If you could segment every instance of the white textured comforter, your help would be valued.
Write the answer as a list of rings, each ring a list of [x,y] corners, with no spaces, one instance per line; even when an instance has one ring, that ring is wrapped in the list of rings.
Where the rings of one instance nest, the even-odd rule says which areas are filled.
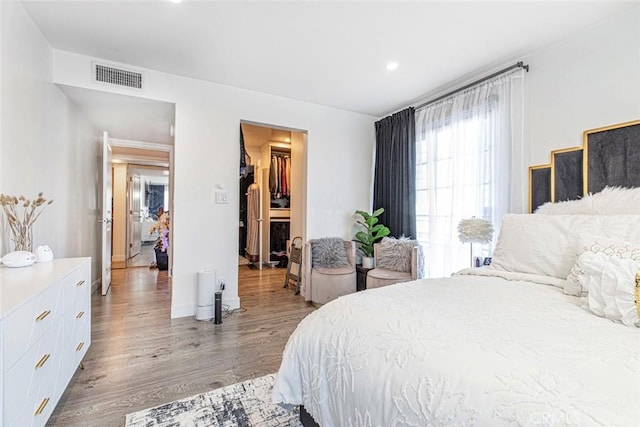
[[[518,281],[483,276],[457,276],[452,278],[423,280],[355,293],[335,300],[305,318],[289,339],[275,383],[273,397],[274,403],[303,404],[322,427],[336,426],[571,425],[638,426],[640,422],[640,329],[627,327],[591,314],[581,307],[582,300],[563,294],[559,288],[521,280],[540,280],[544,278],[520,276]]]

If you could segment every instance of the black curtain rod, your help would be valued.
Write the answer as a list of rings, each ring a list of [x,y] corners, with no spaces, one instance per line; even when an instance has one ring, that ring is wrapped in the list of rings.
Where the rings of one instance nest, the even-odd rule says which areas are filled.
[[[523,68],[527,73],[529,70],[529,65],[526,65],[521,61],[511,66],[507,67],[492,74],[483,78],[477,80],[462,87],[452,91],[448,93],[414,107],[416,109],[418,109],[436,102],[446,98],[452,95],[462,91],[486,81],[500,75],[517,68]]]

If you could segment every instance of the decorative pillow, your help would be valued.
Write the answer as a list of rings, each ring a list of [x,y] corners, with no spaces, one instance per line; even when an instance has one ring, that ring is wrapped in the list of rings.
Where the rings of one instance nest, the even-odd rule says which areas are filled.
[[[335,268],[347,266],[349,265],[349,259],[343,238],[331,237],[310,240],[312,257],[312,267],[331,268]]]
[[[578,258],[583,254],[588,253],[601,253],[608,257],[613,257],[621,259],[629,259],[640,262],[640,245],[609,238],[589,236],[581,236],[576,251]],[[577,261],[570,271],[563,289],[564,293],[576,296],[585,296],[589,290],[586,287],[582,286],[579,279],[584,273]]]
[[[419,244],[416,240],[405,239],[403,238],[399,239],[384,237],[378,246],[377,253],[376,268],[380,268],[402,272],[411,272],[412,252],[413,248]]]
[[[627,326],[633,326],[640,327],[640,301],[636,300],[637,289],[640,288],[640,262],[627,258],[626,259],[608,256],[602,252],[586,252],[578,257],[577,263],[583,272],[579,279],[580,283],[588,290],[588,305],[590,310],[598,316],[621,322]]]
[[[542,205],[536,210],[536,214],[555,215],[581,214],[584,215],[613,215],[628,214],[632,215],[640,212],[640,187],[633,188],[615,187],[606,187],[598,193],[589,194],[581,199],[577,200],[557,202],[553,203],[549,202]]]
[[[524,273],[561,278],[565,279],[575,261],[575,223],[572,216],[559,215],[555,216],[539,215],[524,215],[508,214],[503,217],[501,228],[493,255],[490,268],[505,271]]]
[[[575,263],[578,236],[586,234],[608,237],[640,243],[640,215],[567,215],[509,214],[504,216],[501,229],[493,255],[491,268],[499,270],[540,275],[566,279]]]

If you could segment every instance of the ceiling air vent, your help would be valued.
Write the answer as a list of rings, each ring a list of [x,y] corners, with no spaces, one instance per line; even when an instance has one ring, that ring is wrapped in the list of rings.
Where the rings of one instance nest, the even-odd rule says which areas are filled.
[[[142,89],[143,77],[142,73],[117,68],[100,64],[94,63],[94,80],[98,82],[133,88],[138,89]]]

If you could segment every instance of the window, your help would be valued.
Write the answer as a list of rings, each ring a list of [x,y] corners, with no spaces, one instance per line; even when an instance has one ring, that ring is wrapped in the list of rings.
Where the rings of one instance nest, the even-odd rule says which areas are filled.
[[[431,277],[443,277],[471,265],[472,256],[490,256],[491,245],[473,244],[473,255],[469,244],[462,244],[457,237],[457,225],[462,218],[480,217],[490,219],[497,229],[501,217],[511,209],[511,174],[514,163],[513,155],[519,156],[522,150],[512,150],[513,143],[521,144],[521,138],[514,137],[512,116],[513,106],[511,101],[512,81],[515,75],[522,76],[523,72],[516,71],[472,88],[436,103],[428,105],[416,111],[416,215],[417,237],[425,251],[426,276]]]

